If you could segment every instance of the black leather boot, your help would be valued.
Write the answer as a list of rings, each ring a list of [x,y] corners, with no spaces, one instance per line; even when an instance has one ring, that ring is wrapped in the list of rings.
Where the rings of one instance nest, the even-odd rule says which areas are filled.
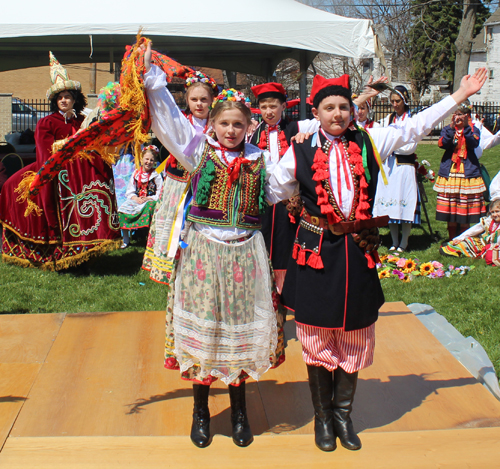
[[[198,447],[203,448],[209,446],[212,440],[210,433],[210,415],[208,405],[208,401],[210,386],[197,384],[193,384],[194,405],[192,426],[191,431],[191,441]]]
[[[229,386],[229,390],[231,406],[231,412],[232,434],[233,442],[238,446],[245,447],[251,444],[253,440],[253,436],[249,424],[246,411],[245,388],[245,383],[243,380],[239,386]]]
[[[335,431],[341,442],[342,446],[350,450],[357,450],[361,448],[361,442],[354,429],[350,415],[352,411],[352,405],[356,389],[358,373],[349,373],[338,367],[334,372],[334,395],[333,399],[334,425]]]
[[[309,380],[309,385],[311,393],[315,416],[315,423],[314,427],[315,435],[315,443],[318,448],[323,451],[334,451],[336,448],[336,438],[333,423],[333,414],[332,399],[333,391],[332,372],[321,366],[317,366],[307,365]]]

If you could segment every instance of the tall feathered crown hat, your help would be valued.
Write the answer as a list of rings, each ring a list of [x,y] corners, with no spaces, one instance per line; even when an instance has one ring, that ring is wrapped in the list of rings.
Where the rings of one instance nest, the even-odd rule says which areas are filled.
[[[72,90],[81,91],[81,85],[79,81],[70,80],[67,70],[60,64],[51,51],[49,52],[50,64],[50,77],[52,82],[52,86],[48,89],[47,94],[47,99],[51,99],[58,93],[62,91],[68,90]]]

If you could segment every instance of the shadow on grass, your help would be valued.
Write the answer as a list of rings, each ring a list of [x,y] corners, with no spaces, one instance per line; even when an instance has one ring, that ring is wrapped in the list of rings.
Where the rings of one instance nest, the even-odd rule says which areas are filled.
[[[135,275],[141,270],[144,254],[144,248],[136,244],[126,249],[113,251],[92,259],[78,266],[58,271],[59,275],[66,275],[74,277],[103,276],[131,276]]]
[[[90,274],[101,276],[111,275],[128,276],[137,274],[141,270],[144,254],[144,249],[133,247],[129,247],[129,248],[104,255],[96,259],[90,267]]]
[[[409,239],[408,250],[413,251],[425,251],[434,245],[439,246],[442,239],[440,233],[436,230],[431,236],[428,232],[427,226],[424,231],[419,225],[413,227],[413,230],[418,230],[418,234],[412,233]],[[381,235],[382,246],[388,249],[392,244],[392,239],[390,234],[388,230],[384,230]]]
[[[25,308],[16,308],[9,311],[8,310],[0,311],[0,315],[11,314],[29,314],[30,312],[30,310]]]

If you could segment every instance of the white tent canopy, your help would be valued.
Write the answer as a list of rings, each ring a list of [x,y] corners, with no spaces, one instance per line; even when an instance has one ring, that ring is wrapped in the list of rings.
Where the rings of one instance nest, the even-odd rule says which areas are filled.
[[[376,42],[370,21],[342,17],[309,7],[292,0],[255,0],[248,2],[223,0],[214,2],[203,1],[153,0],[138,2],[131,0],[87,0],[83,2],[60,3],[55,6],[39,0],[25,0],[21,3],[4,2],[0,19],[0,71],[48,64],[48,51],[52,50],[61,63],[116,62],[121,60],[125,45],[133,43],[139,28],[143,27],[143,34],[153,40],[154,49],[167,54],[183,64],[212,67],[270,77],[279,62],[285,58],[294,58],[300,61],[302,70],[308,66],[318,52],[358,58],[373,57]]]

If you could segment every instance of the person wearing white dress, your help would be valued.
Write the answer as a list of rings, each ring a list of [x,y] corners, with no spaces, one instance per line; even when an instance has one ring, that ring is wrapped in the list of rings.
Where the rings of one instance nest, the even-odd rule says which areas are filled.
[[[380,174],[379,175],[373,212],[374,216],[388,215],[390,218],[389,225],[392,241],[391,251],[403,252],[407,247],[412,225],[412,223],[420,224],[420,215],[418,209],[418,189],[414,162],[416,157],[415,152],[418,144],[412,142],[397,149],[385,160],[383,167],[389,184],[385,184]],[[396,86],[391,94],[390,99],[394,112],[386,117],[382,122],[383,128],[392,125],[400,125],[411,116],[408,91],[404,86]],[[401,241],[399,241],[399,225],[402,232]]]

